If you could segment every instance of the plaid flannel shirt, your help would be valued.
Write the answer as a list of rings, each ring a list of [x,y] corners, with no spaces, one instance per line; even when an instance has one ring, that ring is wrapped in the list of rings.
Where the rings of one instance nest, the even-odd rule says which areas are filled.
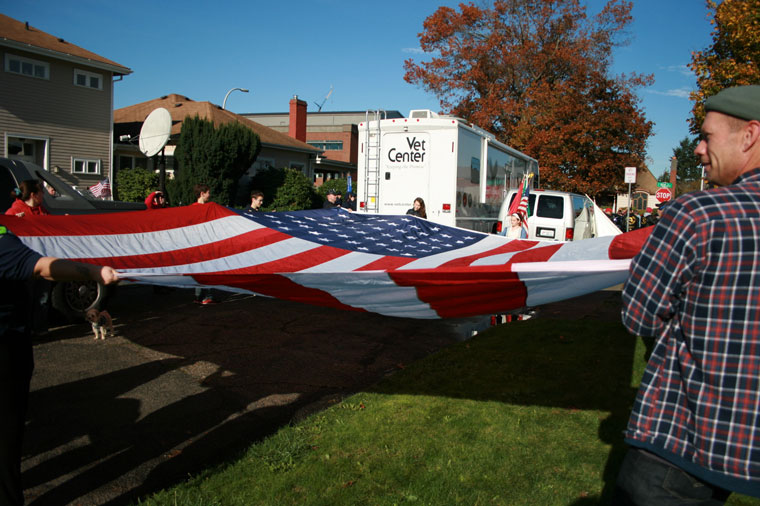
[[[683,195],[667,208],[639,254],[632,261],[630,275],[623,292],[623,324],[635,335],[656,337],[656,342],[641,383],[625,434],[628,444],[649,450],[705,481],[733,491],[760,497],[760,171],[760,167],[744,174],[730,186]]]

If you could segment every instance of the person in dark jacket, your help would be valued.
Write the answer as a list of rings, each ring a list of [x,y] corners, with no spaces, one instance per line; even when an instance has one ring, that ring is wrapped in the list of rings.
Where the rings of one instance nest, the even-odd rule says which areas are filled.
[[[413,201],[413,207],[407,210],[406,214],[423,218],[427,218],[425,205],[424,201],[420,196]]]
[[[258,212],[262,211],[262,208],[264,200],[264,195],[262,191],[258,190],[253,190],[251,193],[251,202],[250,206],[245,211],[250,213],[254,212]]]
[[[85,280],[106,284],[116,283],[118,274],[110,267],[79,263],[52,257],[45,257],[27,247],[4,226],[0,226],[0,276],[3,288],[0,292],[0,505],[20,505],[24,503],[21,472],[22,443],[31,376],[34,367],[31,337],[32,316],[35,298],[29,282],[36,278],[61,281]]]
[[[347,192],[346,195],[346,200],[343,204],[343,207],[350,210],[355,211],[357,210],[357,206],[356,197],[353,192]]]
[[[326,195],[327,200],[323,203],[323,209],[329,209],[338,208],[341,206],[337,202],[337,193],[334,189],[329,189]]]

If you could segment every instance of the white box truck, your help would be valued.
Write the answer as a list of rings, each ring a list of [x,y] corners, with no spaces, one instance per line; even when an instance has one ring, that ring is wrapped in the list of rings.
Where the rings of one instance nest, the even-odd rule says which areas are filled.
[[[439,223],[488,233],[495,232],[500,206],[510,189],[517,188],[524,174],[535,174],[530,183],[536,188],[539,183],[539,168],[536,160],[496,140],[494,135],[459,118],[441,115],[428,110],[412,110],[408,118],[385,119],[381,111],[369,111],[365,121],[358,125],[359,145],[357,186],[358,212],[398,215],[403,214],[411,207],[415,198],[421,197],[426,205],[427,219]]]

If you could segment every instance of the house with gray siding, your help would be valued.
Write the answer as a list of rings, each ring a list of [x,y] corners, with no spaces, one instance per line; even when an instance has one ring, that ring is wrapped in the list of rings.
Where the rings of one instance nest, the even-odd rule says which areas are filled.
[[[113,99],[113,82],[133,72],[126,67],[31,26],[28,22],[22,22],[0,14],[0,56],[2,60],[0,71],[0,155],[8,158],[29,161],[58,174],[63,179],[79,189],[85,189],[106,178],[112,179]]]

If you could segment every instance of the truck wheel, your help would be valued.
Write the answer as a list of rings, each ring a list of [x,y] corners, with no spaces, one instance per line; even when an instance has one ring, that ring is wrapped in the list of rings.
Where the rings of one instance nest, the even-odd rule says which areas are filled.
[[[71,323],[84,321],[86,311],[92,308],[101,309],[108,294],[108,288],[105,286],[94,281],[72,281],[70,282],[59,282],[54,286],[52,294],[52,306],[67,319]]]

